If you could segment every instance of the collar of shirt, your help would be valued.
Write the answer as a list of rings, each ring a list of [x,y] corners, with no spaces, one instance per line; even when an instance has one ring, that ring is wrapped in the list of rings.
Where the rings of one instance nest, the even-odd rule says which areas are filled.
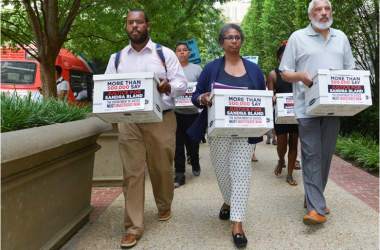
[[[138,51],[137,51],[132,47],[131,42],[126,48],[126,50],[128,54],[133,53],[138,53],[142,52],[146,50],[153,51],[155,48],[155,42],[154,44],[150,38],[148,42],[142,50]]]
[[[321,34],[317,32],[313,29],[311,22],[307,27],[306,29],[306,33],[311,36],[318,36]],[[335,37],[336,35],[335,29],[331,28],[329,28],[329,32],[331,37]]]
[[[58,82],[63,81],[63,77],[62,76],[60,77],[55,81]]]

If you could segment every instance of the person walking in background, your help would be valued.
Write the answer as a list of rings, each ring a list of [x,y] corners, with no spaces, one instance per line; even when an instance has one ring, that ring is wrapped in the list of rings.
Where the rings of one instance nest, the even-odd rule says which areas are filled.
[[[165,221],[171,219],[171,205],[174,193],[173,174],[173,167],[175,144],[176,121],[174,111],[174,98],[185,93],[187,86],[187,82],[180,64],[174,52],[168,48],[158,45],[151,40],[148,33],[149,27],[149,20],[143,9],[134,9],[129,11],[125,21],[126,31],[131,43],[119,52],[111,55],[105,74],[140,72],[155,72],[161,81],[158,87],[162,99],[163,117],[163,122],[138,124],[130,123],[119,123],[119,144],[121,159],[123,167],[123,191],[125,200],[124,225],[126,231],[121,240],[120,247],[125,248],[132,247],[137,244],[137,240],[142,236],[144,229],[145,166],[147,166],[152,185],[154,197],[158,210],[158,221]]]
[[[286,179],[286,182],[292,185],[297,185],[297,183],[293,177],[293,170],[295,167],[297,155],[298,133],[298,125],[294,124],[274,124],[274,129],[277,136],[277,153],[279,158],[276,168],[275,166],[274,174],[277,176],[281,175],[282,169],[286,167],[285,162],[285,155],[288,151],[288,171]],[[273,90],[274,94],[281,93],[292,93],[292,84],[283,80],[281,76],[278,68],[277,68],[269,73],[267,83],[269,90]],[[280,62],[284,51],[286,47],[286,41],[277,49],[277,58],[278,62]],[[274,102],[276,101],[274,96]],[[287,148],[289,145],[289,151]]]
[[[199,142],[195,142],[190,139],[186,133],[187,130],[197,118],[199,114],[197,110],[195,111],[191,110],[187,111],[182,109],[175,109],[175,113],[177,122],[176,139],[175,162],[175,177],[174,182],[175,188],[185,184],[185,167],[186,163],[185,156],[185,145],[188,152],[188,157],[192,166],[192,172],[194,176],[199,176],[201,170],[199,162]],[[202,69],[199,65],[191,63],[190,64],[189,59],[190,51],[186,42],[178,42],[175,49],[176,56],[177,56],[182,67],[188,82],[197,82]]]
[[[342,31],[331,28],[333,22],[332,11],[332,6],[329,0],[312,0],[309,4],[308,11],[308,15],[311,22],[306,28],[296,31],[290,36],[279,67],[282,77],[285,81],[293,83],[293,92],[295,104],[295,114],[297,118],[301,144],[302,162],[302,169],[305,193],[305,203],[308,212],[303,219],[304,224],[317,224],[324,223],[327,219],[325,215],[331,212],[327,206],[324,193],[328,178],[332,156],[334,152],[340,124],[339,117],[317,117],[306,114],[305,89],[311,86],[313,77],[319,69],[353,69],[355,65],[349,41],[346,36]]]
[[[262,137],[258,138],[214,137],[209,137],[210,151],[211,160],[214,167],[219,187],[223,197],[224,202],[219,213],[219,218],[223,220],[231,220],[232,224],[232,236],[236,247],[245,247],[247,244],[247,239],[243,229],[242,223],[245,218],[251,180],[251,158],[254,148],[253,144],[262,141]],[[244,38],[241,28],[235,24],[226,24],[221,30],[219,34],[219,43],[224,51],[224,56],[211,62],[206,65],[199,78],[198,84],[192,98],[192,102],[198,107],[203,109],[200,117],[189,130],[193,138],[201,139],[204,135],[207,124],[207,109],[211,104],[211,87],[218,88],[216,82],[232,88],[265,90],[265,83],[263,73],[257,65],[241,57],[240,51]]]
[[[69,83],[63,78],[62,73],[62,67],[58,65],[55,66],[57,79],[56,81],[57,89],[57,96],[59,100],[67,100],[69,85]]]

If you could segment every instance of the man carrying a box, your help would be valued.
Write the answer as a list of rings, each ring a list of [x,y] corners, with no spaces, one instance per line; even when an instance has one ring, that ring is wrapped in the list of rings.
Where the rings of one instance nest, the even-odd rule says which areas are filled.
[[[174,105],[174,98],[185,93],[187,86],[187,82],[180,64],[174,52],[167,48],[152,42],[149,36],[149,21],[145,12],[140,9],[129,10],[126,20],[125,27],[131,43],[119,52],[111,55],[105,74],[141,72],[155,72],[161,80],[157,90],[161,93],[163,107],[163,121],[158,123],[145,123],[141,124],[127,123],[118,123],[120,153],[123,166],[123,191],[125,199],[125,211],[124,226],[126,231],[121,240],[121,248],[130,248],[137,244],[137,240],[142,236],[144,228],[144,180],[145,166],[147,166],[152,184],[153,192],[158,210],[158,221],[165,221],[171,219],[171,205],[174,191],[173,176],[173,166],[175,147],[176,119],[173,111]]]
[[[175,111],[177,122],[176,140],[175,161],[175,178],[174,182],[175,188],[185,184],[185,152],[184,148],[185,146],[189,153],[188,157],[190,157],[190,162],[192,166],[192,171],[194,176],[199,176],[201,171],[199,161],[199,142],[195,142],[190,139],[186,133],[187,130],[197,118],[199,114],[198,110],[191,109],[187,110],[177,109]],[[186,77],[189,82],[197,82],[202,69],[199,65],[195,64],[189,62],[189,58],[190,52],[188,45],[184,42],[179,42],[176,46],[175,52],[179,60],[184,71]]]
[[[306,114],[305,89],[312,85],[312,80],[319,69],[353,69],[355,66],[354,60],[349,42],[345,34],[341,31],[330,27],[333,21],[332,16],[332,7],[329,0],[312,0],[309,5],[308,12],[309,18],[312,22],[306,28],[296,31],[290,36],[279,68],[282,72],[282,76],[285,81],[294,83],[293,91],[295,103],[295,112],[299,125],[299,133],[302,151],[303,175],[305,194],[305,207],[308,211],[302,220],[306,224],[318,224],[323,223],[327,220],[326,216],[330,211],[326,204],[324,192],[327,183],[331,160],[334,152],[340,123],[338,117],[314,117]]]

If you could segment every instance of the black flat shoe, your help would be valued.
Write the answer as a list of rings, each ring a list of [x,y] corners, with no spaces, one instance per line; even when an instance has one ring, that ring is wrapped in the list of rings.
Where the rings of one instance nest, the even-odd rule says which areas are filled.
[[[220,210],[219,214],[219,218],[222,220],[229,220],[230,218],[230,207],[226,207],[223,205],[225,205],[224,203]]]
[[[176,175],[174,181],[174,188],[177,188],[185,184],[185,175],[183,174],[181,175]]]
[[[199,176],[201,172],[200,166],[198,164],[196,167],[192,167],[192,172],[194,176]]]
[[[232,234],[233,240],[236,247],[239,248],[245,248],[247,244],[248,241],[245,235],[243,234],[238,233],[234,235],[232,232]]]

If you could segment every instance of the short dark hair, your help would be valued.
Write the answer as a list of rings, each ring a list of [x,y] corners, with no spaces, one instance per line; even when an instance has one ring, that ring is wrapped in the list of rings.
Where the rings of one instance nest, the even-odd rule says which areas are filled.
[[[62,67],[58,65],[55,65],[55,69],[58,74],[61,74],[62,72]]]
[[[240,33],[241,38],[241,42],[245,41],[244,40],[244,35],[242,30],[239,25],[231,23],[227,24],[225,24],[221,29],[219,33],[219,35],[218,39],[219,45],[222,45],[224,41],[224,34],[230,29],[234,29]]]
[[[179,42],[177,42],[175,46],[175,48],[176,50],[178,46],[182,45],[186,46],[189,51],[190,49],[187,43],[182,41]]]
[[[280,56],[284,53],[287,43],[287,40],[283,40],[285,41],[282,41],[280,47],[278,49],[276,55],[277,53],[277,57],[279,60]]]
[[[127,21],[127,19],[128,13],[133,12],[143,12],[146,24],[147,23],[149,23],[149,19],[147,14],[144,9],[138,8],[133,8],[129,10],[126,17],[125,16],[125,21]]]

